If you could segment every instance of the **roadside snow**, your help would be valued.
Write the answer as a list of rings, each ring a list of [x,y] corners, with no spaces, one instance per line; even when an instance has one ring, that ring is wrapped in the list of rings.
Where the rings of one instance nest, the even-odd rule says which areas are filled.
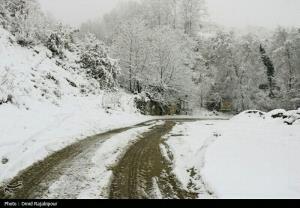
[[[177,125],[168,139],[167,143],[174,156],[174,171],[187,190],[190,183],[193,184],[193,189],[199,189],[199,198],[203,197],[201,194],[205,189],[212,192],[219,198],[300,198],[300,126],[299,120],[295,121],[293,125],[288,125],[284,122],[284,118],[272,118],[273,113],[283,113],[282,109],[268,113],[260,112],[254,113],[245,112],[235,117],[229,121],[202,121]],[[300,110],[286,113],[295,117],[300,114]],[[177,134],[184,134],[181,136],[174,136]]]
[[[187,190],[192,192],[199,193],[199,198],[214,198],[212,191],[204,182],[201,173],[205,163],[205,155],[207,146],[215,140],[215,136],[214,135],[218,134],[218,129],[216,125],[221,125],[227,121],[198,121],[196,122],[185,122],[177,124],[173,129],[165,138],[166,139],[165,143],[170,152],[168,158],[171,159],[174,165],[173,170],[175,174],[179,180],[182,184],[183,188]],[[166,156],[166,151],[163,147],[161,148]]]

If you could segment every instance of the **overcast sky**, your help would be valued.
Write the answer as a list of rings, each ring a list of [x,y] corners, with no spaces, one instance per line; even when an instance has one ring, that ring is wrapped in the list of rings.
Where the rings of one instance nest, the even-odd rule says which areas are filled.
[[[296,26],[300,27],[300,0],[206,0],[210,15],[210,19],[222,25],[232,27],[239,27],[239,28],[247,26],[264,26],[269,28],[273,28],[279,25],[286,26]],[[43,8],[53,14],[58,19],[66,23],[76,26],[85,21],[102,15],[106,12],[110,11],[119,1],[125,1],[123,0],[39,0],[42,4]]]

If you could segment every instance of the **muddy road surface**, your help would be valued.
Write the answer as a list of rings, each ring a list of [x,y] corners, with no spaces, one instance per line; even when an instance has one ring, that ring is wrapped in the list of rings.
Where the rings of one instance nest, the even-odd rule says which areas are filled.
[[[37,163],[28,168],[23,171],[11,181],[10,181],[8,186],[4,187],[0,187],[0,199],[42,199],[47,198],[70,199],[76,199],[81,189],[93,182],[91,181],[83,181],[86,179],[82,176],[92,167],[91,159],[99,147],[106,141],[116,135],[131,129],[137,128],[150,125],[152,122],[146,122],[131,127],[114,130],[101,134],[93,136],[67,147],[51,155],[44,160]],[[67,176],[66,179],[67,183],[57,189],[57,193],[49,195],[49,189],[51,185],[60,179],[63,175]]]
[[[196,198],[197,194],[188,192],[181,189],[178,181],[171,171],[171,164],[164,157],[161,152],[160,146],[163,136],[170,132],[176,123],[173,121],[167,121],[162,125],[153,127],[151,131],[143,134],[141,139],[129,149],[123,158],[113,170],[114,174],[110,189],[110,198],[115,199],[156,199],[160,198],[167,199],[187,199]]]
[[[115,130],[94,136],[81,141],[53,154],[44,160],[35,164],[23,171],[8,184],[14,188],[10,195],[8,187],[0,187],[0,199],[7,199],[11,198],[16,199],[74,199],[79,198],[80,191],[96,181],[84,177],[91,169],[93,165],[91,159],[99,148],[104,142],[117,135],[128,130],[141,127],[151,126],[150,130],[143,133],[137,141],[131,145],[120,160],[112,169],[113,175],[111,180],[110,187],[105,187],[108,189],[106,198],[117,199],[190,199],[197,198],[198,194],[183,190],[180,183],[172,172],[172,162],[166,159],[162,153],[160,146],[163,142],[164,138],[178,122],[191,122],[195,120],[183,119],[179,120],[165,119],[163,123],[161,118],[160,122],[156,121],[149,121],[132,127]],[[49,191],[53,188],[53,184],[56,184],[54,190]]]

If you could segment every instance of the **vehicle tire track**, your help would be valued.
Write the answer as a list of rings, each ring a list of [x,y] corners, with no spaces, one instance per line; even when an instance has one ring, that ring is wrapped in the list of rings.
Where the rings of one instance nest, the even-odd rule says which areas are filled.
[[[196,194],[181,189],[181,185],[172,172],[171,164],[165,159],[161,152],[160,145],[162,141],[162,137],[171,131],[175,124],[175,121],[167,121],[162,125],[153,127],[151,131],[143,134],[140,140],[129,149],[123,158],[113,170],[113,178],[110,189],[110,199],[147,199],[156,198],[155,192],[160,193],[161,197],[167,199],[182,199],[197,198]],[[154,190],[158,188],[160,190]]]
[[[8,184],[17,184],[21,182],[22,186],[14,190],[9,194],[6,193],[6,187],[0,187],[0,199],[21,199],[44,198],[50,187],[55,181],[59,181],[60,177],[66,173],[71,175],[75,182],[77,177],[87,169],[89,168],[90,160],[93,154],[100,145],[115,135],[131,129],[151,125],[148,120],[148,122],[143,123],[130,127],[113,130],[105,133],[90,137],[65,148],[51,155],[42,161],[36,163],[21,172],[13,179]],[[67,193],[63,196],[57,196],[59,197],[72,198],[70,199],[76,198],[77,190],[72,190],[72,186],[65,189]],[[73,171],[74,166],[76,166],[78,171]],[[78,161],[82,164],[82,168],[78,165]],[[64,190],[61,191],[64,195]]]

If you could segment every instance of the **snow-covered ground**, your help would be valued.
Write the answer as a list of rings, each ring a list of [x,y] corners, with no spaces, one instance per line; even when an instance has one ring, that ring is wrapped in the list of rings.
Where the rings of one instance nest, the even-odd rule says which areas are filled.
[[[282,110],[277,110],[266,114],[261,112],[253,114],[248,112],[240,114],[229,121],[203,121],[179,124],[174,129],[167,137],[166,143],[173,155],[174,159],[174,172],[182,183],[185,188],[200,193],[198,198],[204,198],[211,197],[206,193],[213,193],[213,196],[220,198],[300,198],[300,120],[295,121],[292,125],[287,125],[286,121],[294,120],[300,117],[300,109],[297,111],[286,112]],[[286,115],[291,117],[285,118]],[[271,118],[279,116],[279,118]]]
[[[133,125],[146,120],[147,118],[139,114],[134,106],[134,97],[121,91],[113,93],[106,93],[100,90],[95,80],[86,78],[85,73],[76,62],[77,58],[76,52],[72,53],[66,52],[67,56],[63,61],[57,58],[51,57],[51,53],[45,47],[39,46],[30,49],[21,47],[15,43],[14,37],[0,27],[0,125],[0,184],[16,175],[19,171],[44,158],[50,154],[67,146],[81,139],[116,128],[120,128]]]

